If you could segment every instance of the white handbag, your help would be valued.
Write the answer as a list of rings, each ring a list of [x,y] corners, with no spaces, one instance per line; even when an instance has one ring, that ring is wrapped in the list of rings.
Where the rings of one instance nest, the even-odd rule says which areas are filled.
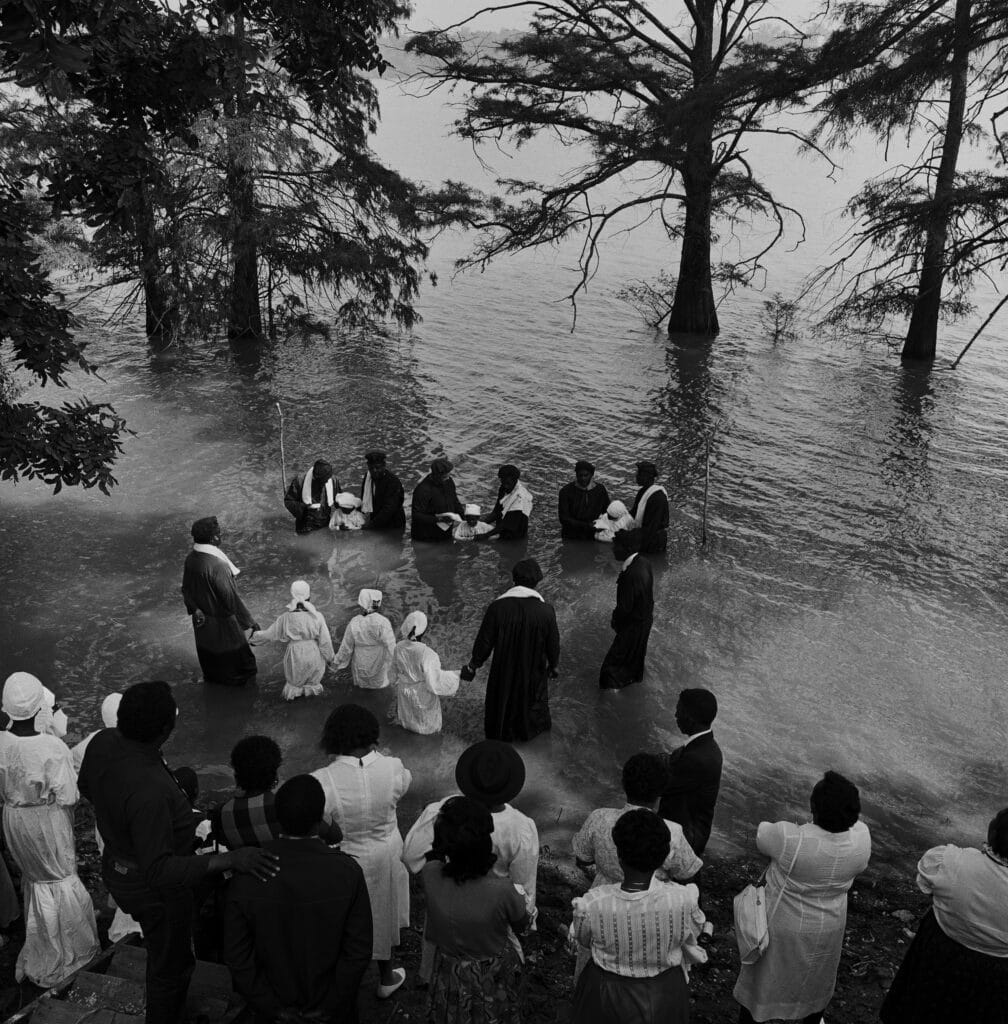
[[[773,919],[800,850],[802,835],[799,833],[799,841],[769,917],[766,908],[766,871],[757,882],[748,885],[734,897],[733,904],[735,934],[742,965],[754,965],[765,951],[769,943],[769,924]]]

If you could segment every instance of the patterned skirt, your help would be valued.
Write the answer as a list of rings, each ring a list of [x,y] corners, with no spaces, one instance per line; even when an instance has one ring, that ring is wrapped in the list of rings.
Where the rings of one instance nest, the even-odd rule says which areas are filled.
[[[887,1024],[951,1024],[956,1021],[971,1024],[1004,1024],[1008,1019],[1008,958],[994,957],[970,949],[945,935],[935,917],[932,909],[924,917],[888,992],[880,1012],[880,1019]]]
[[[453,957],[435,948],[428,1008],[428,1020],[434,1024],[520,1024],[522,1019],[523,981],[522,964],[515,949],[509,945],[500,955],[489,959],[472,960]]]

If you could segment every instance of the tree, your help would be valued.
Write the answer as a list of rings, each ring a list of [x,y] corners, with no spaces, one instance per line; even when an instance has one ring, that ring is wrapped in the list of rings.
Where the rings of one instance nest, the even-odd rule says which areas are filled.
[[[888,144],[896,134],[923,135],[923,145],[909,165],[867,183],[848,205],[855,222],[846,254],[814,278],[816,285],[838,283],[840,295],[828,319],[839,325],[849,323],[886,336],[892,317],[907,320],[901,355],[905,363],[934,361],[940,320],[959,319],[973,310],[968,298],[977,277],[1008,266],[1008,183],[1003,135],[997,122],[1008,110],[993,109],[1008,87],[1008,7],[1000,0],[898,0],[886,3],[848,3],[841,8],[841,24],[820,49],[818,75],[831,68],[835,86],[819,102],[820,135],[845,145],[853,132],[865,127]],[[987,149],[994,168],[960,170],[961,145],[967,139]]]
[[[543,133],[587,156],[583,165],[550,184],[506,179],[497,182],[514,202],[485,197],[458,183],[449,183],[439,196],[446,216],[481,230],[481,241],[469,262],[481,264],[499,254],[555,242],[577,231],[585,231],[579,279],[570,297],[574,301],[597,267],[601,236],[619,217],[658,217],[679,248],[678,273],[668,313],[668,332],[712,336],[719,332],[713,281],[730,287],[751,282],[761,271],[763,255],[784,235],[786,217],[798,213],[772,195],[750,164],[745,145],[756,134],[774,132],[806,146],[809,141],[793,128],[771,117],[791,102],[809,62],[802,35],[762,0],[688,0],[659,6],[642,0],[554,0],[489,6],[487,12],[525,6],[533,11],[531,30],[486,49],[476,36],[463,37],[459,30],[473,21],[414,36],[407,45],[434,61],[428,76],[436,84],[469,87],[464,116],[455,125],[460,136],[477,142],[507,137],[518,146]],[[769,217],[774,228],[771,241],[750,255],[712,266],[712,222],[730,230],[752,217]]]

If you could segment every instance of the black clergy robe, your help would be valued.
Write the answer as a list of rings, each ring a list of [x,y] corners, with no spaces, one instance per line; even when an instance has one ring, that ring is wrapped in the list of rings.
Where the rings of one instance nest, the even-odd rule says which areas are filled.
[[[452,540],[451,530],[443,530],[438,524],[437,515],[447,513],[455,513],[461,516],[464,510],[458,499],[455,483],[450,477],[436,483],[431,473],[427,475],[417,486],[413,492],[411,506],[411,535],[413,540],[439,542]]]
[[[594,522],[606,512],[610,501],[606,488],[601,484],[595,484],[587,489],[582,489],[574,482],[570,482],[560,490],[558,500],[558,516],[561,526],[561,536],[567,539],[595,540]]]
[[[605,689],[620,689],[631,683],[639,682],[643,677],[648,641],[653,621],[653,573],[649,562],[638,555],[620,572],[617,582],[617,600],[611,619],[611,625],[616,635],[600,669],[599,686]]]
[[[526,741],[551,728],[548,694],[548,678],[557,667],[559,656],[559,636],[554,609],[536,596],[508,596],[509,592],[491,603],[486,612],[472,650],[471,666],[477,668],[493,655],[487,684],[484,725],[486,738],[507,741]]]
[[[202,626],[193,625],[198,658],[206,682],[228,685],[242,685],[257,675],[256,660],[243,631],[254,628],[255,622],[238,593],[234,578],[228,566],[214,555],[193,551],[187,557],[184,564],[182,591],[187,611],[192,616],[198,609],[206,617]]]
[[[668,499],[664,491],[657,491],[651,495],[644,508],[643,520],[640,524],[641,534],[641,553],[659,553],[666,551],[668,538],[667,533],[670,519]],[[629,513],[636,518],[639,502],[648,488],[644,487],[639,489]]]
[[[405,529],[404,489],[398,477],[388,471],[378,478],[372,478],[373,493],[372,497],[373,509],[368,517],[367,528],[378,530],[396,530],[401,531]],[[367,473],[362,481],[361,496],[363,502],[366,487],[371,474]]]
[[[293,477],[285,495],[284,505],[295,518],[295,529],[298,534],[303,534],[328,527],[333,510],[327,500],[326,484],[314,479],[312,481],[311,492],[312,502],[320,504],[320,509],[312,509],[302,501],[304,475]],[[340,492],[341,488],[338,480],[334,476],[331,480],[334,495]]]

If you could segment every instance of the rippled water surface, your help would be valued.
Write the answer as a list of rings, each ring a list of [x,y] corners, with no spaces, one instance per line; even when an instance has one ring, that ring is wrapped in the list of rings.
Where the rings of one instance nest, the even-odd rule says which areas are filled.
[[[530,775],[519,805],[535,815],[548,842],[559,843],[592,807],[615,798],[621,761],[640,748],[666,748],[678,741],[671,713],[680,687],[703,685],[717,692],[726,768],[716,836],[723,846],[745,846],[760,818],[801,815],[812,781],[829,766],[859,781],[879,855],[938,837],[974,838],[992,809],[1005,803],[1008,444],[1004,331],[981,341],[956,372],[906,373],[886,351],[807,338],[774,348],[757,326],[762,294],[740,295],[723,309],[722,334],[707,350],[684,350],[644,328],[614,296],[619,285],[659,269],[655,235],[615,239],[571,330],[570,308],[563,301],[573,251],[520,257],[452,281],[451,260],[466,248],[457,236],[439,240],[431,262],[442,282],[422,296],[424,321],[413,334],[326,345],[291,343],[257,361],[199,348],[152,353],[138,331],[91,329],[93,353],[106,378],[85,390],[114,402],[133,428],[113,497],[19,485],[0,488],[0,673],[29,667],[57,689],[79,731],[97,725],[100,695],[141,678],[163,677],[178,685],[183,717],[168,754],[201,770],[206,788],[228,786],[227,754],[247,731],[268,731],[284,744],[287,773],[321,764],[315,745],[326,712],[352,695],[347,677],[328,681],[324,699],[282,705],[281,647],[260,648],[258,684],[237,693],[203,686],[178,588],[191,519],[217,513],[247,602],[264,626],[282,610],[290,580],[307,578],[336,635],[344,629],[360,586],[380,586],[394,624],[415,606],[432,616],[431,643],[452,666],[466,659],[485,604],[508,585],[509,568],[527,547],[434,547],[374,536],[296,536],[282,506],[276,401],[286,410],[288,473],[327,453],[344,484],[359,485],[363,450],[383,446],[409,489],[436,454],[452,456],[461,498],[490,505],[498,462],[517,462],[538,503],[527,548],[544,566],[543,594],[556,606],[562,639],[562,676],[553,689],[554,731],[523,748]],[[592,458],[612,495],[630,499],[634,459],[653,457],[670,485],[675,540],[656,578],[657,613],[645,683],[622,693],[599,694],[596,670],[607,647],[617,565],[603,547],[559,544],[554,497],[578,457]],[[382,738],[414,771],[413,804],[449,790],[455,756],[481,733],[484,673],[447,705],[442,738],[414,737],[389,727]],[[389,93],[381,146],[417,174],[437,180],[470,155],[444,136],[440,113]],[[812,168],[800,181],[769,163],[809,216],[809,244],[778,259],[770,286],[789,290],[823,249],[845,195],[843,183],[826,190]],[[698,547],[705,434],[714,424],[707,551]],[[972,328],[949,330],[942,346],[952,354]],[[355,694],[384,715],[389,695]]]

